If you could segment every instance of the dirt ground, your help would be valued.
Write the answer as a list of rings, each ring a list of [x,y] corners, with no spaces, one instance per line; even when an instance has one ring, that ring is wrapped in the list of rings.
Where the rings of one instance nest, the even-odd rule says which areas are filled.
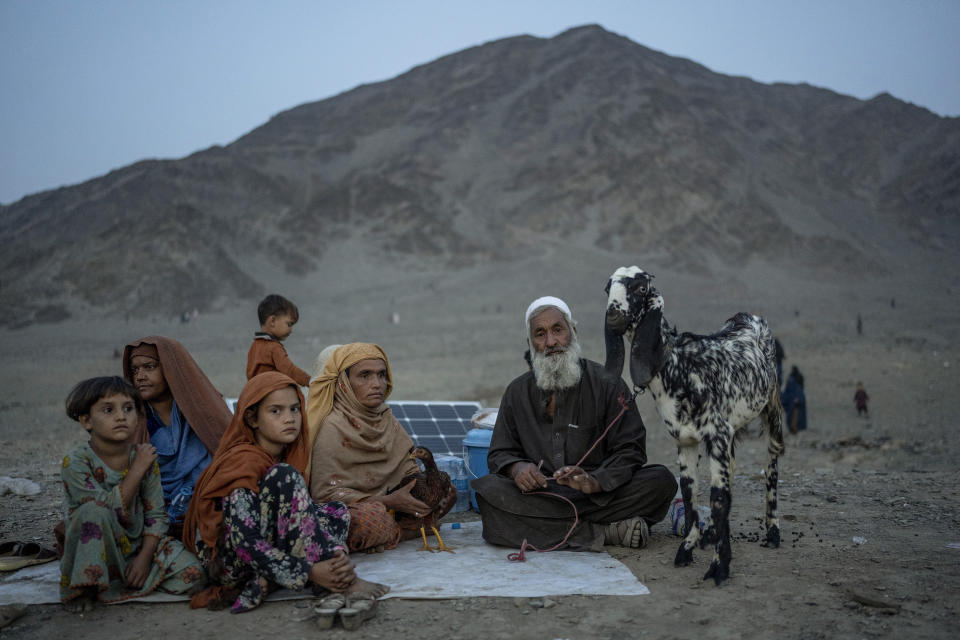
[[[693,566],[675,569],[672,559],[680,542],[663,523],[653,526],[650,546],[639,551],[608,547],[651,590],[651,595],[624,597],[562,595],[545,598],[468,598],[433,601],[388,599],[359,632],[315,629],[309,600],[269,603],[246,615],[190,610],[183,604],[105,606],[83,616],[65,613],[59,605],[31,605],[26,615],[1,632],[4,638],[127,638],[153,634],[169,637],[293,638],[328,637],[392,638],[402,635],[431,640],[469,638],[954,638],[960,627],[960,487],[954,392],[958,388],[957,307],[949,288],[924,296],[903,282],[852,291],[830,283],[776,281],[761,290],[726,282],[728,296],[709,295],[715,284],[664,277],[656,282],[667,301],[666,317],[684,329],[706,332],[740,308],[763,312],[787,348],[786,368],[797,364],[806,376],[809,430],[787,437],[787,452],[781,460],[780,505],[782,544],[778,550],[760,547],[765,443],[753,434],[739,443],[733,493],[731,579],[720,589],[702,579],[712,554],[697,550]],[[84,434],[62,414],[62,398],[77,379],[121,371],[113,350],[142,335],[161,332],[182,340],[225,395],[238,394],[251,323],[226,312],[183,325],[171,317],[125,322],[106,319],[9,331],[0,337],[4,399],[0,406],[0,475],[29,478],[43,486],[38,497],[0,496],[0,539],[50,540],[50,530],[60,516],[59,459]],[[356,317],[301,304],[302,321],[287,346],[294,360],[309,369],[314,354],[329,343],[372,338],[385,346],[398,382],[393,399],[467,399],[495,405],[502,387],[522,370],[518,317],[532,295],[491,269],[455,283],[424,279],[419,293],[402,298],[386,295],[357,311],[381,324],[357,325]],[[590,265],[585,278],[547,292],[566,297],[580,320],[585,356],[602,360],[602,338],[599,334],[603,278],[614,269],[604,262]],[[637,399],[648,430],[648,457],[676,469],[676,452],[647,396]],[[856,381],[863,380],[871,397],[870,418],[858,418],[852,400]],[[455,297],[467,282],[478,303]],[[864,314],[864,334],[854,331],[855,313]],[[888,294],[891,286],[899,292],[895,308]],[[384,322],[397,311],[400,324]],[[926,310],[921,322],[910,309]]]

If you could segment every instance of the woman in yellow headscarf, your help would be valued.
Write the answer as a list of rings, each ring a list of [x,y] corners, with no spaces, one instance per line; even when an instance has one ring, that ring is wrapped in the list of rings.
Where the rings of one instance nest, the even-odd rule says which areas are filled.
[[[414,443],[396,419],[386,401],[393,389],[392,377],[387,356],[378,345],[367,343],[352,343],[337,348],[310,384],[307,416],[310,435],[313,439],[310,493],[314,500],[320,502],[341,501],[347,504],[351,517],[348,546],[351,551],[392,549],[403,539],[417,537],[418,529],[402,529],[391,513],[427,514],[432,508],[409,494],[413,481],[392,492],[406,476],[419,471],[417,463],[408,456]],[[444,500],[437,518],[442,517],[455,503],[456,490],[451,483],[452,500]]]

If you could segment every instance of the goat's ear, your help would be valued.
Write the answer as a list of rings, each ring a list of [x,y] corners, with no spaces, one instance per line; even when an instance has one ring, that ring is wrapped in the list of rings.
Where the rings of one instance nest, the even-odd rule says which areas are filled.
[[[640,324],[635,329],[631,346],[630,361],[630,375],[633,382],[637,387],[646,387],[659,370],[662,364],[665,349],[661,335],[661,324],[662,312],[659,308],[648,312]]]
[[[625,351],[623,337],[621,334],[614,334],[605,316],[604,325],[604,331],[606,352],[605,369],[618,379],[622,376],[624,363]]]

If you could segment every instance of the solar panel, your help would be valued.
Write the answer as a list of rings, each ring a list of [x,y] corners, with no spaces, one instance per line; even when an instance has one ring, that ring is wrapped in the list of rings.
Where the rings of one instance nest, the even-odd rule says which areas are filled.
[[[462,443],[468,431],[473,428],[471,418],[482,407],[479,403],[471,402],[401,401],[391,401],[388,403],[394,415],[413,440],[416,445],[428,447],[435,455],[450,455],[463,457],[463,448]]]
[[[397,419],[417,445],[427,446],[435,455],[449,455],[464,457],[462,442],[468,431],[473,428],[471,419],[477,411],[481,409],[481,404],[474,402],[392,401],[388,403]],[[236,410],[237,398],[223,398],[232,412]]]

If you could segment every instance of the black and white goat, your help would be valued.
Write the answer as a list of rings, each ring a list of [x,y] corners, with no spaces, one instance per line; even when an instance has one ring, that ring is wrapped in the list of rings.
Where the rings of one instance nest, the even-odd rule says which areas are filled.
[[[671,436],[677,441],[680,470],[680,487],[685,510],[685,537],[675,557],[675,566],[690,565],[697,542],[702,548],[714,542],[716,552],[704,579],[713,578],[718,586],[728,577],[731,555],[729,522],[735,436],[758,415],[768,435],[769,461],[766,470],[766,537],[763,546],[779,547],[780,537],[777,509],[778,459],[784,450],[782,433],[783,413],[778,390],[774,341],[764,319],[747,313],[737,313],[716,334],[701,336],[686,333],[678,335],[663,318],[663,298],[651,284],[652,275],[635,266],[617,268],[607,283],[608,299],[605,318],[606,368],[619,377],[624,365],[624,335],[630,342],[630,375],[635,387],[649,389]],[[710,460],[710,522],[701,536],[697,523],[697,466],[701,441]]]

